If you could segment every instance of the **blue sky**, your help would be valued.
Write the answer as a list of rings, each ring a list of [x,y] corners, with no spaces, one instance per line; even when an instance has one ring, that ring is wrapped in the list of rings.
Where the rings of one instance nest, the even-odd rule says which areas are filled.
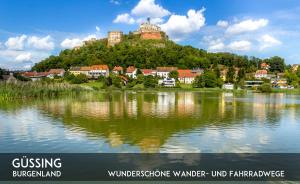
[[[53,54],[58,54],[62,49],[80,46],[84,40],[92,38],[104,38],[109,30],[121,30],[126,33],[137,29],[139,25],[148,17],[152,17],[152,22],[158,24],[169,35],[171,39],[183,45],[191,45],[195,47],[205,49],[211,52],[219,52],[223,51],[264,58],[276,55],[284,57],[288,64],[300,63],[300,0],[254,0],[250,1],[232,0],[127,0],[45,0],[41,1],[35,0],[0,0],[0,67],[11,69],[29,69],[35,63]]]

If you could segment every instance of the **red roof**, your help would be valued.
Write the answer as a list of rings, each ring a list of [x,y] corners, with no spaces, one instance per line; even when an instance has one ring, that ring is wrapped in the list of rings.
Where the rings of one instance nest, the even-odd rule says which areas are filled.
[[[149,75],[153,73],[153,70],[151,69],[141,69],[142,73],[145,75]]]
[[[132,73],[137,69],[133,66],[129,66],[126,71],[126,73]]]
[[[113,71],[123,71],[123,68],[120,66],[115,66],[113,69]]]
[[[110,68],[106,65],[92,65],[91,68],[93,70],[107,70]]]
[[[199,75],[199,74],[191,72],[193,71],[188,69],[184,70],[180,70],[179,68],[178,73],[178,77],[181,78],[193,78]]]
[[[167,72],[176,71],[177,69],[177,67],[157,67],[157,72]]]
[[[60,74],[65,72],[65,70],[63,69],[50,69],[48,73],[51,74]]]
[[[37,72],[33,71],[35,72],[26,72],[22,74],[24,77],[32,77],[37,75]]]
[[[260,74],[260,75],[269,73],[266,71],[268,70],[258,70],[257,69],[256,74]]]
[[[269,67],[269,65],[268,64],[264,62],[265,63],[261,63],[261,67]]]
[[[24,77],[45,77],[49,75],[49,72],[37,72],[33,71],[35,72],[26,72],[22,74]]]

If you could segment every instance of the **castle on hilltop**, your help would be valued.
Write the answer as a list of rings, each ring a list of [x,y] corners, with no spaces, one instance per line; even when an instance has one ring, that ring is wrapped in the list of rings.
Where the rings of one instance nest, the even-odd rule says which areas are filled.
[[[163,37],[161,29],[159,26],[151,23],[151,19],[149,18],[148,17],[147,22],[141,24],[138,30],[133,32],[134,35],[140,35],[140,38],[144,40],[151,40],[149,39],[156,40],[161,40]],[[113,46],[121,42],[122,40],[123,32],[121,31],[112,31],[108,32],[108,46]]]
[[[134,34],[139,35],[141,39],[150,39],[161,40],[162,38],[161,32],[161,28],[157,25],[153,24],[152,25],[149,17],[147,20],[147,22],[141,24],[138,30],[134,32]]]

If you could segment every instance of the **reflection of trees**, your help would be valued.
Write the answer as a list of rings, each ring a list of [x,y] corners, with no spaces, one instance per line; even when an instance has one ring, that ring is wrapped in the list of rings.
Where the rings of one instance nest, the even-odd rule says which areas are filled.
[[[24,106],[36,106],[47,116],[50,114],[52,118],[61,120],[67,128],[73,129],[75,127],[84,131],[94,137],[101,137],[106,139],[112,147],[117,147],[124,144],[137,145],[143,152],[155,152],[172,136],[197,129],[200,131],[209,126],[222,127],[229,127],[243,123],[248,124],[252,122],[257,123],[267,123],[274,127],[280,122],[281,114],[277,113],[287,108],[299,108],[299,104],[286,105],[285,100],[286,97],[260,94],[246,95],[241,95],[221,93],[176,92],[139,93],[127,92],[117,92],[115,93],[103,93],[95,96],[91,96],[74,99],[70,98],[50,100],[37,101],[29,103],[4,103],[0,103],[0,109],[5,110],[18,109]]]

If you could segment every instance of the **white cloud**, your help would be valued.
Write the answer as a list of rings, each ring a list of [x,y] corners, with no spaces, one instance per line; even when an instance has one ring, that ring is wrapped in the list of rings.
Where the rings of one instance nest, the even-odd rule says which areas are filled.
[[[100,32],[100,29],[97,25],[95,28],[97,32]]]
[[[266,26],[267,26],[269,21],[266,19],[261,19],[255,20],[249,19],[232,25],[227,28],[226,33],[231,34],[238,34],[248,32],[254,31]]]
[[[116,0],[110,0],[110,3],[117,5],[120,5],[121,4],[120,1]]]
[[[260,50],[261,50],[271,47],[277,46],[282,44],[281,41],[278,40],[270,35],[266,34],[262,36],[259,41],[261,45],[260,46]]]
[[[135,22],[134,18],[129,15],[128,13],[126,13],[118,15],[114,21],[112,22],[115,23],[121,23],[130,24],[134,24]]]
[[[251,48],[251,44],[252,46],[251,42],[244,40],[240,40],[242,41],[235,41],[231,42],[228,46],[229,49],[233,51],[249,51]]]
[[[21,35],[23,36],[11,37],[7,40],[5,44],[8,49],[17,50],[22,50],[24,47],[24,43],[27,37],[26,35]]]
[[[222,39],[219,38],[217,39],[212,36],[204,36],[203,39],[204,43],[208,45],[207,51],[208,50],[210,52],[218,52],[223,51],[227,48],[226,47]]]
[[[204,14],[205,9],[203,7],[202,9],[197,11],[192,9],[188,11],[187,16],[183,15],[171,15],[169,19],[166,23],[161,25],[162,30],[163,30],[172,38],[176,40],[181,40],[185,35],[201,30],[199,29],[205,25],[205,18],[203,12]]]
[[[97,39],[98,38],[97,35],[93,34],[92,34],[90,35],[89,35],[83,38],[71,38],[73,39],[68,38],[64,39],[61,43],[62,44],[60,44],[62,48],[69,49],[79,46],[82,46],[85,40],[86,41],[93,39]]]
[[[54,42],[52,40],[51,36],[47,35],[49,36],[44,37],[40,37],[34,36],[29,37],[27,41],[29,46],[30,47],[41,50],[53,50],[54,48]]]
[[[138,4],[132,9],[131,13],[136,16],[145,17],[157,18],[161,18],[171,14],[169,11],[165,9],[161,6],[157,4],[155,4],[155,0],[140,0]]]
[[[28,52],[27,53],[23,53],[19,55],[15,58],[16,61],[21,62],[26,61],[30,61],[32,58],[32,54]]]
[[[217,23],[217,26],[222,27],[226,27],[230,24],[228,22],[223,20],[219,20]]]
[[[61,45],[62,48],[73,48],[77,46],[81,46],[82,44],[82,40],[78,38],[71,39],[67,38],[66,39],[62,41],[60,45]]]

